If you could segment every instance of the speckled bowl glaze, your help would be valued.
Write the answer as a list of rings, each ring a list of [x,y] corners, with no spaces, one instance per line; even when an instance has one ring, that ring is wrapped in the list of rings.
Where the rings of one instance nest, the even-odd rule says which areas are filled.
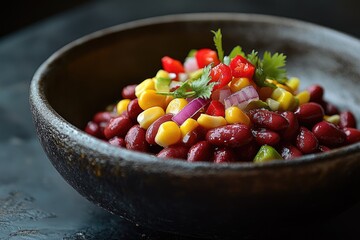
[[[318,82],[326,88],[325,98],[343,109],[351,109],[360,120],[359,96],[360,72],[360,41],[339,32],[312,24],[290,19],[263,15],[224,13],[206,13],[165,16],[131,22],[102,30],[76,40],[56,52],[40,66],[32,80],[30,91],[30,104],[38,136],[49,159],[66,181],[85,197],[96,204],[135,223],[157,230],[195,236],[212,237],[241,234],[251,229],[276,225],[285,225],[325,218],[340,212],[360,200],[360,143],[321,154],[308,155],[292,161],[276,161],[264,164],[242,163],[224,164],[194,163],[178,160],[162,160],[150,155],[114,147],[83,132],[84,126],[95,112],[120,99],[122,86],[132,83],[137,83],[155,74],[160,67],[160,60],[165,54],[183,60],[190,49],[213,46],[211,30],[222,29],[225,52],[229,52],[232,47],[239,44],[248,52],[255,48],[261,52],[265,50],[284,52],[288,57],[288,74],[302,79],[301,89]]]

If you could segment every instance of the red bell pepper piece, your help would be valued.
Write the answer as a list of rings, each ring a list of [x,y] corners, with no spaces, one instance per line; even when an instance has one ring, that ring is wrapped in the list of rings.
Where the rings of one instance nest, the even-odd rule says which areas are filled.
[[[231,69],[226,65],[222,63],[221,63],[216,66],[212,68],[210,72],[211,80],[210,82],[216,82],[218,83],[214,86],[213,90],[221,89],[222,88],[226,85],[232,80]]]
[[[255,66],[254,66],[245,58],[240,55],[237,55],[236,57],[231,60],[230,65],[231,72],[233,77],[239,78],[243,77],[247,78],[252,79],[253,76],[255,71]]]
[[[204,48],[205,49],[200,49],[195,53],[195,57],[199,68],[203,68],[211,63],[215,64],[212,66],[215,66],[219,64],[220,62],[217,55],[217,52],[210,49]]]
[[[184,73],[185,71],[183,66],[181,62],[180,61],[167,56],[165,56],[160,60],[162,61],[162,65],[164,70],[170,73],[175,73],[177,77],[179,73]]]
[[[209,105],[207,109],[206,114],[214,116],[220,116],[224,117],[225,115],[225,107],[220,101],[216,100],[212,100]]]

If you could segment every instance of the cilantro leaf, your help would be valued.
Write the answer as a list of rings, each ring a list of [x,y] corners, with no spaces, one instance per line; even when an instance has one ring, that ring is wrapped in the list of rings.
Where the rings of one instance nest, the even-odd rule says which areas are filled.
[[[281,83],[284,83],[284,79],[286,79],[286,71],[284,67],[285,67],[286,61],[286,57],[284,54],[280,53],[276,53],[272,55],[271,54],[270,52],[266,51],[263,56],[262,64],[263,70],[266,75],[266,79],[267,78],[273,79]]]
[[[258,64],[259,59],[258,54],[259,53],[254,50],[252,50],[252,51],[249,55],[248,53],[246,57],[249,62],[256,67]]]
[[[191,82],[190,81],[190,86],[192,90],[196,93],[196,97],[204,98],[205,99],[210,98],[212,90],[215,84],[214,82],[210,83],[209,83],[211,79],[210,74],[211,69],[211,65],[207,65],[203,70],[203,73],[201,77],[198,79]]]
[[[219,59],[222,63],[224,56],[224,52],[222,46],[222,36],[221,31],[219,28],[216,32],[212,30],[211,32],[214,34],[213,40],[217,50]]]
[[[212,91],[213,88],[215,84],[214,82],[210,82],[211,78],[210,74],[211,68],[211,64],[209,64],[209,65],[203,68],[203,73],[200,78],[199,78],[195,80],[188,80],[184,82],[181,86],[174,91],[172,92],[157,92],[158,94],[165,95],[171,95],[175,97],[176,98],[180,98],[197,97],[206,99],[210,98]]]
[[[245,57],[245,54],[242,49],[238,44],[237,46],[233,48],[229,55],[230,60],[231,59],[237,56],[237,55],[241,55],[241,56]]]

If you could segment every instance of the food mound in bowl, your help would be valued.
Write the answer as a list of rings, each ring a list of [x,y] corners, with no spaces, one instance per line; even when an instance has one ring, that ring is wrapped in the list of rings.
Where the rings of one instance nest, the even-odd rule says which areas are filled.
[[[159,70],[154,77],[147,79],[136,85],[128,85],[122,89],[122,99],[115,106],[111,105],[104,111],[96,113],[85,129],[86,132],[113,145],[136,151],[146,152],[165,159],[173,158],[186,160],[190,162],[211,161],[215,163],[252,161],[258,163],[279,159],[290,160],[306,154],[323,152],[360,141],[360,130],[356,129],[356,119],[350,111],[340,111],[333,105],[323,99],[324,89],[319,85],[312,85],[303,91],[299,90],[300,80],[294,77],[288,79],[285,67],[286,58],[285,54],[265,52],[262,57],[255,50],[246,55],[240,46],[236,46],[227,56],[223,54],[221,29],[213,32],[216,51],[206,48],[190,51],[184,62],[165,56],[161,60],[163,69]]]

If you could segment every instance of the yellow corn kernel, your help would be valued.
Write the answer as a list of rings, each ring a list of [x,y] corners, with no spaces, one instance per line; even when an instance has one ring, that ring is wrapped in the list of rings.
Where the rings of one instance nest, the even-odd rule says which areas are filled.
[[[300,84],[300,80],[298,78],[294,77],[290,78],[287,82],[286,85],[291,88],[293,92],[296,92],[298,89]]]
[[[221,116],[214,116],[206,114],[201,114],[197,121],[199,124],[201,126],[207,129],[211,129],[217,127],[222,126],[227,124],[227,122],[225,118]]]
[[[285,111],[289,109],[289,107],[293,105],[295,100],[294,96],[288,91],[285,90],[281,88],[276,88],[273,92],[271,96],[271,98],[279,102],[280,103],[279,108],[279,110]]]
[[[117,115],[118,113],[119,115],[123,113],[123,112],[127,110],[128,104],[129,104],[131,100],[129,99],[123,99],[119,101],[116,106],[117,111]]]
[[[147,109],[140,113],[137,118],[137,121],[142,128],[146,129],[156,120],[165,114],[163,108],[155,106]]]
[[[270,79],[266,79],[266,81],[273,84],[277,87],[285,90],[291,93],[292,95],[293,91],[292,88],[291,88],[286,85],[282,84],[275,80]]]
[[[173,96],[169,95],[167,95],[165,99],[165,105],[168,106],[168,104],[175,98]]]
[[[198,122],[195,120],[191,118],[189,118],[180,126],[180,130],[182,134],[182,138],[183,137],[188,133],[192,131],[199,126]]]
[[[301,105],[305,103],[309,102],[310,98],[310,93],[307,91],[303,91],[299,93],[296,96],[296,97],[299,101],[299,105]]]
[[[170,78],[169,73],[166,71],[161,69],[161,70],[158,71],[155,77],[158,78]]]
[[[157,106],[162,108],[165,109],[166,107],[166,96],[164,95],[157,94],[155,90],[146,90],[139,96],[138,101],[138,103],[140,107],[144,110],[148,109],[149,108]]]
[[[251,85],[250,80],[247,78],[234,78],[230,83],[230,89],[232,93],[233,91],[233,93],[238,91],[247,86]]]
[[[176,143],[180,141],[182,135],[179,127],[175,122],[171,121],[167,121],[167,122],[162,123],[159,127],[158,131],[155,137],[155,142],[159,145],[163,147],[167,147]]]
[[[235,106],[234,106],[227,108],[225,111],[225,118],[227,122],[227,123],[231,124],[238,123],[242,123],[249,126],[250,124],[250,120],[246,113],[245,113],[239,108]]]
[[[325,115],[324,117],[324,120],[331,123],[336,124],[336,125],[339,124],[340,120],[340,116],[337,114],[329,116]]]
[[[139,98],[142,93],[146,90],[155,90],[155,84],[153,79],[151,78],[145,80],[144,81],[137,85],[135,89],[135,93],[136,97],[138,97]]]
[[[167,105],[166,112],[167,113],[177,114],[182,109],[188,104],[188,101],[186,99],[182,98],[175,98]]]

